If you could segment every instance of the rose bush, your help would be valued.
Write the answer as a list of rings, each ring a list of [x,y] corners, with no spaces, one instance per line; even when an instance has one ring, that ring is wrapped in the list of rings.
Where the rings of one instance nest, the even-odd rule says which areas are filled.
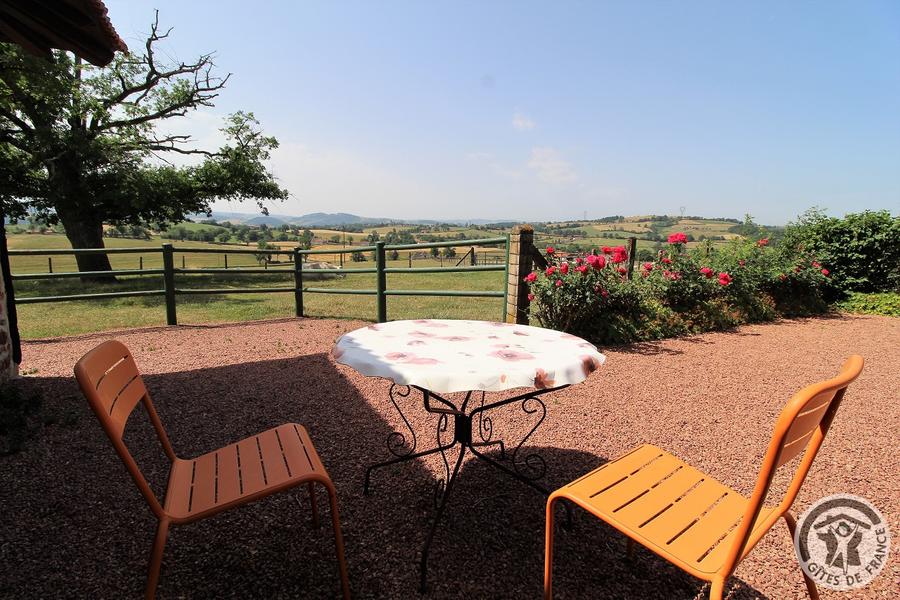
[[[635,264],[632,279],[627,278],[628,255],[624,247],[604,247],[583,257],[564,259],[548,247],[548,267],[525,277],[530,289],[531,314],[544,326],[568,332],[598,343],[617,343],[645,340],[726,328],[744,323],[771,320],[780,315],[810,314],[827,310],[825,299],[832,283],[828,266],[809,253],[797,252],[787,255],[769,245],[768,240],[737,240],[721,249],[706,247],[687,249],[687,235],[676,233],[669,236],[669,244],[651,261]]]

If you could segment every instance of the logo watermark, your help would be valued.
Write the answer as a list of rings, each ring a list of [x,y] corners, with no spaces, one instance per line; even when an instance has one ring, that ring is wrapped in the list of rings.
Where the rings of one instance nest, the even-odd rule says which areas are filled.
[[[880,573],[886,562],[890,548],[890,534],[887,522],[877,508],[864,498],[847,494],[837,494],[819,500],[807,509],[799,519],[794,539],[795,549],[801,566],[805,573],[819,585],[842,591],[865,586]]]

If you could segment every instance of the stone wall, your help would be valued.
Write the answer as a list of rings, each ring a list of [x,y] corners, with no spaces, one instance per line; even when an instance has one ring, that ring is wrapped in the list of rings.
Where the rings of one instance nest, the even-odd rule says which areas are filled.
[[[13,352],[9,321],[7,311],[7,295],[1,271],[0,274],[0,382],[5,381],[16,375],[18,366],[13,360]],[[2,264],[0,264],[0,269],[3,269]]]

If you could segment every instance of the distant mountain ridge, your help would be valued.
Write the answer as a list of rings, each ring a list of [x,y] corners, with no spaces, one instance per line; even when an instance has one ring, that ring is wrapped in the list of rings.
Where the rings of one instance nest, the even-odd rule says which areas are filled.
[[[425,219],[419,220],[379,218],[364,217],[348,213],[325,213],[321,212],[311,213],[299,216],[273,214],[265,215],[249,213],[214,211],[210,217],[203,213],[187,215],[193,222],[211,218],[219,221],[227,221],[249,225],[266,225],[270,227],[286,224],[304,227],[321,228],[345,225],[395,223],[399,225],[414,224],[431,225],[441,223],[456,225],[465,225],[469,224],[482,225],[510,221],[483,219],[462,220],[458,219],[445,220]]]

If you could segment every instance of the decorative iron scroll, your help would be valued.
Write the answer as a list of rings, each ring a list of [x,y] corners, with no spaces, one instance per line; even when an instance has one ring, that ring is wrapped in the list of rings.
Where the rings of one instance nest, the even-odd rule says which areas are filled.
[[[435,485],[434,500],[436,508],[440,505],[441,499],[449,483],[450,475],[450,469],[449,462],[447,458],[444,445],[441,440],[441,434],[447,431],[449,420],[447,413],[442,413],[439,418],[436,433],[436,439],[440,453],[444,466],[444,477],[438,478]]]
[[[409,396],[412,389],[408,386],[401,386],[396,384],[392,384],[389,391],[390,400],[402,419],[408,430],[411,437],[412,443],[408,444],[407,439],[405,434],[399,431],[394,431],[390,433],[387,439],[387,445],[388,449],[394,456],[403,457],[410,455],[415,451],[417,444],[417,440],[415,432],[399,405],[395,395],[401,398],[405,398]],[[395,388],[405,388],[405,393],[399,390],[395,391]]]
[[[545,403],[538,396],[530,396],[523,399],[520,406],[523,411],[528,414],[534,414],[540,412],[540,417],[531,429],[515,448],[512,454],[513,469],[524,479],[535,480],[543,478],[546,473],[546,463],[542,457],[536,453],[525,454],[520,462],[519,454],[523,446],[544,420],[547,412]]]
[[[482,395],[478,413],[478,424],[479,436],[483,442],[490,442],[493,435],[493,424],[491,416],[485,416],[484,410],[485,392],[482,392]]]

